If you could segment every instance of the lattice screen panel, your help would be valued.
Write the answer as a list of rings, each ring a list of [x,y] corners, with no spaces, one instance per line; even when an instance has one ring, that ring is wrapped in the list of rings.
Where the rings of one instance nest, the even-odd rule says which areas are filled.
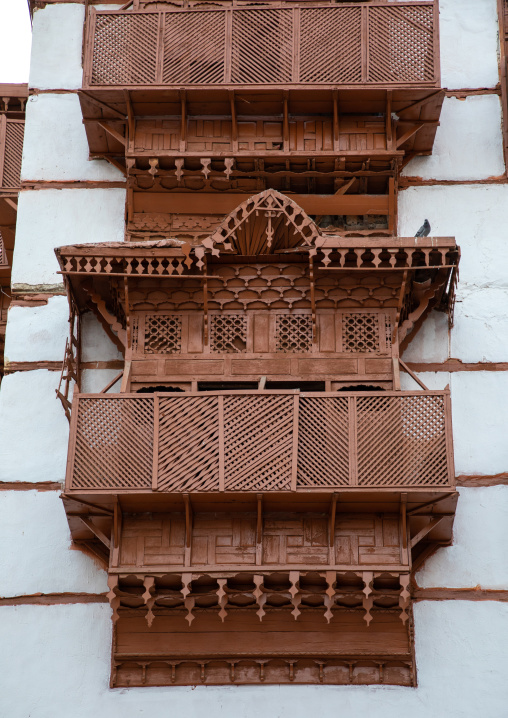
[[[24,122],[6,121],[5,149],[3,173],[2,186],[7,188],[14,188],[19,187],[24,133]]]
[[[139,14],[128,13],[111,15],[96,15],[91,82],[95,85],[105,84],[120,85],[151,84],[156,81],[157,41],[159,18],[158,14],[143,13]]]
[[[312,326],[312,317],[309,315],[291,314],[276,314],[276,351],[285,353],[306,352],[311,351],[313,335]]]
[[[362,486],[407,486],[445,485],[449,484],[447,462],[444,399],[443,395],[431,396],[366,396],[357,398],[357,438],[358,484]]]
[[[236,10],[233,14],[232,24],[231,79],[232,83],[281,83],[290,81],[292,72],[293,44],[292,11],[284,9]]]
[[[343,486],[349,485],[349,432],[348,397],[326,398],[310,397],[300,399],[299,411],[298,458],[297,488],[321,488]]]
[[[397,7],[369,7],[369,80],[376,82],[421,82],[434,80],[433,13],[432,6],[416,6],[412,7],[405,6]]]
[[[344,313],[342,316],[342,337],[343,351],[354,353],[379,353],[380,349],[379,324],[379,315],[374,313],[361,313]]]
[[[225,490],[289,490],[291,485],[293,437],[294,405],[293,397],[281,395],[263,396],[246,395],[248,396],[224,396],[224,458]]]
[[[152,353],[172,354],[181,352],[181,342],[182,320],[180,316],[176,315],[146,315],[145,320],[145,330],[144,349],[145,353],[154,354]]]
[[[165,17],[163,83],[211,84],[224,82],[225,12],[193,12],[191,13],[168,13]]]
[[[88,398],[79,399],[78,415],[74,461],[71,489],[129,489],[150,488],[152,481],[153,447],[153,424],[154,410],[152,398],[139,398],[113,399]]]
[[[223,315],[212,315],[210,319],[210,346],[212,352],[238,353],[246,351],[247,331],[247,319],[245,315],[241,314],[225,314]]]
[[[189,397],[175,395],[175,396],[160,398],[158,472],[158,491],[217,491],[219,487],[219,425],[218,400],[217,396]]]
[[[303,8],[300,13],[301,32],[300,49],[300,81],[308,83],[350,83],[362,81],[361,7],[339,7],[337,8]]]

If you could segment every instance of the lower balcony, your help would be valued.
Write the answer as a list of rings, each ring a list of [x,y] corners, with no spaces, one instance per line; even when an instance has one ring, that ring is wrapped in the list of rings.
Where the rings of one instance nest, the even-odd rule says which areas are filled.
[[[446,491],[454,486],[450,399],[447,391],[404,392],[303,393],[292,391],[234,391],[187,393],[125,394],[79,394],[74,398],[66,493],[181,493],[185,494],[253,492],[300,493],[371,489]]]

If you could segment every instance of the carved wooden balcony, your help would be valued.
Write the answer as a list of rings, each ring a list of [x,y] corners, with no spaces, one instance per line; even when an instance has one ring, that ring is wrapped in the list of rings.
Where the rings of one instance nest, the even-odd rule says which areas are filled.
[[[313,169],[325,184],[335,170],[362,171],[362,163],[370,157],[378,171],[389,171],[394,160],[401,162],[405,155],[431,153],[444,95],[440,87],[437,2],[427,1],[406,3],[357,3],[337,4],[273,3],[258,7],[213,5],[148,11],[90,11],[85,42],[83,86],[80,97],[91,156],[105,158],[137,170],[176,170],[178,175],[200,170],[199,159],[206,159],[205,178],[220,160],[226,160],[226,175],[240,181],[259,171],[255,159],[268,161],[262,172],[299,174],[306,170],[306,158],[318,161]],[[268,186],[289,189],[288,182],[278,185],[276,176]],[[173,164],[175,158],[187,158],[186,166]],[[233,158],[243,158],[245,164],[235,167]],[[338,188],[322,188],[320,192],[334,194]]]
[[[101,87],[161,87],[168,88],[261,86],[265,89],[272,87],[324,87],[336,89],[366,86],[386,88],[439,88],[439,77],[437,5],[433,2],[410,2],[393,5],[352,3],[336,5],[325,4],[308,7],[304,3],[288,6],[271,4],[264,7],[222,7],[174,8],[158,12],[94,11],[89,18],[84,67],[84,88]]]
[[[201,492],[297,492],[387,488],[401,490],[451,488],[454,481],[449,396],[448,392],[302,393],[288,390],[279,392],[213,392],[142,395],[77,395],[74,399],[69,463],[66,492],[120,492],[143,491],[190,493]]]

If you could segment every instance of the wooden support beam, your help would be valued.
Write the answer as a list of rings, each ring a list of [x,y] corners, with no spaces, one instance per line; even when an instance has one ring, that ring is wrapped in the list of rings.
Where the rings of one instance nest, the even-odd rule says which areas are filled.
[[[97,124],[112,137],[125,147],[127,145],[127,141],[125,137],[120,134],[117,130],[113,128],[105,122],[99,121]]]
[[[181,119],[180,138],[180,152],[186,152],[187,148],[187,105],[186,94],[185,90],[180,90]]]
[[[434,98],[442,93],[442,89],[432,93],[426,97],[399,110],[397,113],[399,117],[405,112],[409,110],[413,110],[418,108],[429,102]]]
[[[339,95],[338,90],[332,90],[333,102],[333,137],[334,151],[337,152],[340,150],[340,122],[338,106]]]
[[[386,96],[385,123],[386,141],[386,146],[387,150],[392,149],[393,136],[392,129],[392,91],[387,89]]]
[[[128,393],[130,390],[131,377],[132,369],[132,361],[130,360],[125,361],[122,382],[120,390],[120,393]]]
[[[400,137],[396,139],[396,148],[399,149],[401,145],[402,145],[407,141],[421,129],[425,126],[425,123],[418,123],[417,125],[412,127],[401,135]]]
[[[120,379],[121,379],[123,375],[123,371],[122,371],[111,380],[99,393],[104,394]]]
[[[289,116],[288,107],[289,93],[287,90],[283,92],[283,134],[284,152],[289,152],[290,148],[289,143],[290,139],[289,130]]]
[[[329,547],[332,548],[334,547],[335,533],[336,513],[337,503],[339,497],[339,493],[333,493],[330,506],[329,529]]]
[[[401,493],[401,503],[400,508],[401,522],[402,544],[403,550],[407,549],[407,493]]]
[[[190,567],[191,563],[192,534],[193,516],[193,512],[189,494],[184,492],[183,497],[185,508],[185,565]]]
[[[263,494],[259,493],[257,496],[257,513],[256,536],[256,565],[262,565],[262,547],[263,525]]]
[[[236,108],[235,101],[235,94],[234,90],[230,90],[229,95],[231,118],[232,128],[231,126],[232,147],[233,153],[238,153],[238,128]]]
[[[421,530],[411,539],[410,544],[411,550],[418,543],[443,521],[448,517],[442,516],[438,518],[436,517],[431,518],[430,523]]]
[[[86,517],[80,516],[78,517],[87,528],[101,541],[109,551],[111,547],[111,542],[101,529],[100,529],[94,524],[92,520]]]
[[[429,391],[429,390],[425,385],[403,361],[402,361],[399,356],[399,363],[402,367],[413,379],[424,391]]]
[[[112,107],[106,103],[97,99],[86,92],[80,90],[79,94],[87,98],[91,102],[102,109],[115,115],[118,119],[125,120],[125,114],[118,110]],[[85,118],[91,121],[95,121],[94,118]]]
[[[127,176],[128,173],[126,168],[121,162],[114,158],[108,155],[103,155],[99,157],[105,160],[120,171],[121,171],[124,176]]]

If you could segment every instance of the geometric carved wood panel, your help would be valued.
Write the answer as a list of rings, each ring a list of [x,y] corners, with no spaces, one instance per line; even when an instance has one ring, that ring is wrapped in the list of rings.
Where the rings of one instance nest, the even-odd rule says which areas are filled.
[[[268,513],[263,519],[261,545],[261,558],[257,570],[274,566],[325,566],[334,565],[343,567],[400,566],[407,564],[407,553],[401,549],[399,516],[387,514],[336,514],[333,546],[329,547],[329,517],[293,513],[292,517]],[[185,518],[181,513],[157,513],[124,516],[120,545],[120,570],[138,570],[184,566]],[[194,516],[192,529],[190,570],[221,566],[256,567],[256,517],[251,514],[234,513],[221,517],[205,513],[199,513]]]

